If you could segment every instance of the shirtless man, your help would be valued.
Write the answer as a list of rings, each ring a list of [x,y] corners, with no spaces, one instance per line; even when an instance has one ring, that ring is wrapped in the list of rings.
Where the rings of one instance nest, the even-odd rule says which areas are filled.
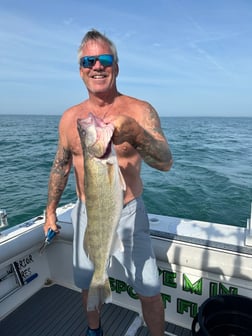
[[[161,128],[159,118],[154,108],[148,103],[119,93],[116,86],[116,78],[119,72],[117,51],[113,43],[106,37],[95,30],[91,30],[84,36],[78,52],[80,68],[80,75],[87,89],[89,98],[83,102],[70,108],[64,112],[59,125],[59,138],[57,151],[50,175],[48,190],[48,199],[44,229],[46,234],[49,228],[59,232],[56,222],[56,209],[67,182],[71,168],[73,164],[76,181],[76,189],[78,200],[72,215],[74,231],[73,250],[74,279],[77,286],[82,289],[83,302],[88,322],[87,336],[102,336],[103,334],[100,324],[99,311],[86,311],[88,289],[92,275],[92,265],[83,251],[82,245],[86,223],[83,154],[77,129],[77,118],[87,118],[89,111],[106,122],[114,123],[115,128],[113,139],[120,167],[126,183],[123,212],[118,228],[118,233],[125,245],[125,249],[116,256],[123,265],[129,281],[138,295],[141,302],[144,318],[152,336],[164,336],[164,310],[160,293],[160,284],[155,257],[152,250],[150,238],[148,232],[149,225],[148,220],[141,197],[143,188],[140,173],[142,159],[152,167],[167,172],[172,166],[172,156],[167,142]],[[133,234],[137,229],[138,235]],[[128,236],[124,237],[126,231]]]

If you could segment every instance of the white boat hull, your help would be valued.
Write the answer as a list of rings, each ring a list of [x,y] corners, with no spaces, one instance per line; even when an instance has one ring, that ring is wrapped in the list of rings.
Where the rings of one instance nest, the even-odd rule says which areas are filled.
[[[247,228],[242,228],[218,224],[186,220],[164,216],[149,215],[151,226],[151,236],[158,263],[162,287],[161,291],[165,308],[165,317],[167,321],[189,329],[191,328],[192,320],[197,313],[200,305],[209,297],[218,294],[239,294],[252,298],[252,250],[250,236],[250,220]],[[0,276],[1,280],[0,285],[0,315],[2,319],[45,285],[58,284],[79,291],[74,285],[72,273],[72,228],[70,215],[73,204],[58,209],[59,224],[62,228],[60,233],[41,256],[39,250],[44,239],[42,227],[45,219],[32,220],[16,227],[2,231],[0,238]],[[122,268],[113,257],[109,272],[114,303],[142,314],[140,304],[132,288],[128,285]]]

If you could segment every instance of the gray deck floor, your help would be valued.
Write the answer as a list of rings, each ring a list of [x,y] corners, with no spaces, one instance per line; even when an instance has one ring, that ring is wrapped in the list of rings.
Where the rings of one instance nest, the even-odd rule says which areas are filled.
[[[87,328],[87,323],[83,311],[80,293],[57,285],[43,288],[12,313],[0,322],[0,336],[84,336]],[[101,323],[106,336],[124,336],[130,325],[134,320],[138,313],[117,306],[113,304],[108,304],[103,307],[101,314]],[[169,323],[166,326],[167,335],[190,336],[191,332],[187,330]],[[146,327],[141,327],[135,336],[150,336]]]

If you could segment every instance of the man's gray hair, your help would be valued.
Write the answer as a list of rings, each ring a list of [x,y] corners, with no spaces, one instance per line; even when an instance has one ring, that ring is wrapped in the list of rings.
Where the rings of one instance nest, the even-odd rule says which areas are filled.
[[[82,49],[88,41],[92,41],[90,40],[97,41],[103,41],[108,44],[114,57],[114,60],[117,64],[119,60],[118,57],[117,50],[113,42],[103,34],[98,31],[94,29],[92,29],[86,33],[82,40],[78,50],[78,64],[80,61],[81,56],[82,58]]]

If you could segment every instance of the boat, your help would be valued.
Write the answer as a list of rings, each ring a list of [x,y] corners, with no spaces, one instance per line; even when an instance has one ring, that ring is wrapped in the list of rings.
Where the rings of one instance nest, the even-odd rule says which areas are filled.
[[[13,227],[2,228],[0,238],[0,336],[30,336],[64,336],[84,336],[87,325],[83,311],[80,292],[74,285],[72,273],[72,245],[73,231],[71,223],[71,211],[74,205],[70,203],[57,208],[57,216],[61,231],[46,248],[42,254],[39,250],[45,239],[43,231],[44,214],[38,216]],[[162,287],[161,292],[165,310],[166,330],[164,335],[192,335],[191,326],[202,304],[209,298],[218,295],[239,295],[252,299],[252,209],[251,216],[247,221],[247,227],[242,227],[152,214],[148,214],[150,223],[150,233],[157,260]],[[105,336],[145,336],[149,335],[143,319],[140,304],[135,292],[127,283],[123,270],[118,262],[113,257],[109,269],[110,284],[112,291],[112,302],[102,307],[101,318]]]

